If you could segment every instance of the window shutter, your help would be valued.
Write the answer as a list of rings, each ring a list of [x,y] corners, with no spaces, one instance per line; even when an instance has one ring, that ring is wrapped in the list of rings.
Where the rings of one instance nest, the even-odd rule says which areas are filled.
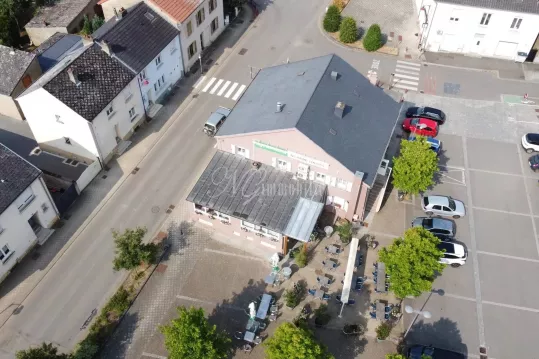
[[[326,203],[326,205],[331,205],[333,202],[333,196],[327,196]]]
[[[314,171],[310,171],[309,174],[309,180],[314,180],[315,178],[315,173]]]
[[[325,183],[328,185],[329,185],[331,181],[331,177],[327,175],[326,175],[325,179]]]
[[[291,171],[291,162],[287,162],[287,171]]]
[[[348,192],[351,192],[352,188],[352,182],[347,182],[346,189]]]
[[[235,145],[231,145],[232,154],[233,152],[235,155]]]
[[[334,187],[336,186],[336,179],[335,177],[331,177],[330,180],[330,185]]]
[[[273,157],[272,160],[272,166],[275,167],[277,166],[277,161],[275,157]]]
[[[246,149],[245,152],[245,157],[249,159],[250,158],[250,154],[248,149]]]
[[[343,210],[346,212],[348,211],[349,202],[347,201],[344,202]]]

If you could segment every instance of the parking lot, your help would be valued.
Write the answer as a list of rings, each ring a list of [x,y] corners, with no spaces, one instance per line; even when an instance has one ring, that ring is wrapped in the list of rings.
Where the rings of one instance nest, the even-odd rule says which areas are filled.
[[[440,157],[440,172],[435,186],[428,194],[449,195],[464,202],[467,210],[467,216],[457,220],[457,240],[468,248],[469,256],[466,264],[459,268],[447,267],[434,283],[434,292],[408,302],[416,309],[427,310],[433,314],[431,319],[418,318],[407,336],[409,342],[432,345],[464,353],[471,358],[479,358],[481,345],[491,359],[537,358],[533,333],[539,332],[539,305],[537,299],[539,292],[539,243],[538,239],[539,217],[539,175],[529,170],[527,153],[521,148],[520,139],[525,132],[539,132],[539,122],[534,108],[518,105],[514,106],[498,103],[463,100],[412,94],[406,100],[419,104],[441,108],[447,115],[447,123],[442,125],[438,138],[443,142]],[[375,217],[370,227],[383,244],[409,227],[413,218],[423,215],[418,198],[399,203],[393,192],[382,209]],[[408,315],[405,319],[406,328],[414,317]]]

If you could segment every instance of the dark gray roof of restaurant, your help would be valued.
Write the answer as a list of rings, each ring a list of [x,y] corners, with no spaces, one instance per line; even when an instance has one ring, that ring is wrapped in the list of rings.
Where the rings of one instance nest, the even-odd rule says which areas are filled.
[[[41,171],[1,143],[0,144],[0,214],[4,212],[19,196],[29,186],[41,175]]]
[[[15,49],[7,46],[0,45],[0,94],[10,96],[32,62],[35,57],[34,54]]]
[[[114,16],[109,20],[92,35],[96,42],[107,41],[113,53],[117,57],[137,73],[141,72],[175,37],[179,35],[179,31],[173,26],[149,7],[143,1],[128,9],[119,21]]]
[[[33,138],[29,138],[13,132],[4,129],[0,129],[0,143],[2,143],[23,158],[44,172],[54,175],[58,175],[66,179],[73,180],[73,181],[77,180],[86,169],[87,165],[81,162],[74,166],[64,163],[65,158],[60,157],[49,153],[45,151],[41,151],[39,155],[31,154],[33,150],[39,147],[37,142]]]
[[[437,0],[438,2],[451,4],[458,5],[500,10],[507,11],[526,13],[539,14],[539,2],[536,0]]]
[[[401,105],[380,89],[374,86],[352,66],[336,55],[328,55],[315,58],[263,69],[257,75],[236,105],[216,136],[231,136],[243,134],[296,128],[353,173],[364,172],[363,181],[369,185],[373,184],[377,170],[382,160],[399,115]],[[338,101],[346,105],[343,118],[338,118],[334,112]],[[281,112],[277,112],[277,101],[284,105]],[[336,81],[331,73],[338,73]]]
[[[279,170],[271,166],[261,164],[259,168],[254,167],[252,161],[241,156],[221,151],[217,151],[187,197],[187,201],[206,207],[253,224],[262,226],[279,233],[284,233],[290,226],[291,219],[299,219],[298,215],[293,215],[301,199],[324,204],[326,193],[326,186],[320,183],[299,179],[294,179],[292,173]],[[306,225],[312,224],[308,236],[312,231],[314,224],[312,220],[306,219]],[[296,228],[294,233],[302,233],[306,232]],[[313,211],[306,211],[303,216],[309,213],[313,214]]]

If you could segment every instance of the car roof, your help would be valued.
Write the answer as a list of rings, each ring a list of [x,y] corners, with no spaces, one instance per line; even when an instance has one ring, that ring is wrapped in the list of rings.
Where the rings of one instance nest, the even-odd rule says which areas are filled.
[[[440,249],[445,250],[446,253],[454,254],[460,257],[464,256],[465,253],[464,246],[460,244],[452,242],[441,242],[436,246]]]
[[[437,122],[433,120],[420,117],[419,120],[420,125],[422,122],[430,127],[435,127],[437,126]]]
[[[222,114],[218,112],[213,112],[215,113],[212,113],[206,122],[206,124],[216,126],[219,122],[225,115]]]
[[[434,113],[439,115],[441,114],[441,110],[440,110],[436,108],[430,107],[426,107],[425,105],[424,110],[424,112],[429,112]]]
[[[432,359],[466,359],[466,355],[438,348],[432,347],[428,347],[417,345],[411,347],[409,352],[410,358],[415,359],[420,359],[422,354],[432,355]]]
[[[451,230],[453,229],[453,223],[451,220],[440,218],[432,217],[432,224],[433,228],[435,228]]]
[[[448,206],[449,202],[448,197],[444,196],[432,195],[430,196],[428,196],[428,201],[430,205],[439,205]]]

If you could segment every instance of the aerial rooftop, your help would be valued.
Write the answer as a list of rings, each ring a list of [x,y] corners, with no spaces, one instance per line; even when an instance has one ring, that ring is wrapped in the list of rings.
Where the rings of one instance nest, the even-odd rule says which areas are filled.
[[[53,2],[53,5],[47,6],[42,6],[37,13],[25,26],[26,27],[34,28],[49,27],[68,27],[89,4],[93,0],[60,0]]]
[[[6,46],[0,45],[0,94],[7,95],[7,96],[11,95],[16,86],[19,82],[36,55],[26,52],[14,49]]]
[[[82,38],[80,36],[76,35],[61,33],[57,32],[33,51],[34,54],[38,55],[38,59],[42,72],[45,72],[54,66],[69,53],[83,46]]]
[[[539,1],[535,0],[436,0],[442,3],[447,3],[457,5],[469,6],[476,7],[509,11],[513,11],[525,13],[539,14]]]
[[[170,16],[178,22],[183,23],[205,0],[148,0],[155,4]]]

